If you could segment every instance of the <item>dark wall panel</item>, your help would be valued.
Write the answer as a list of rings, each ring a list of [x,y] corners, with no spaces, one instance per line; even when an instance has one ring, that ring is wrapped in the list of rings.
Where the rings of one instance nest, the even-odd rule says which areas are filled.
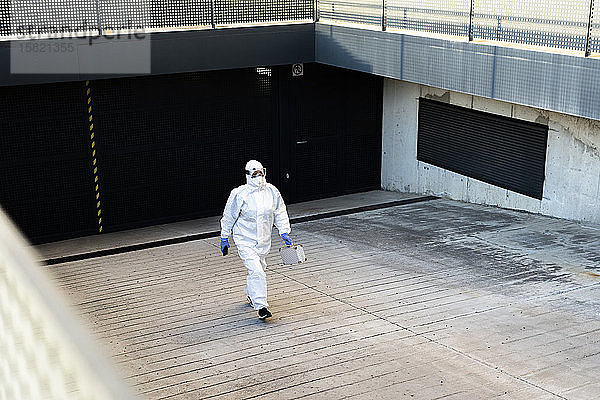
[[[328,66],[307,64],[304,77],[292,77],[291,67],[256,68],[98,80],[82,82],[0,88],[0,185],[0,203],[30,239],[37,243],[221,214],[230,189],[245,183],[243,168],[248,159],[258,159],[266,166],[268,180],[280,187],[288,203],[380,188],[381,117],[381,78]]]
[[[425,99],[420,99],[419,108],[417,159],[476,179],[538,199],[542,198],[545,169],[546,147],[549,127],[543,125],[482,112]]]
[[[215,215],[221,212],[230,190],[237,185],[244,183],[243,168],[247,160],[253,158],[261,160],[269,170],[273,164],[273,97],[269,70],[244,69],[240,70],[96,81],[92,85],[97,123],[99,172],[102,188],[104,224],[107,231],[148,224]]]
[[[150,33],[142,40],[130,35],[121,35],[118,40],[113,36],[98,36],[90,43],[89,38],[35,39],[24,41],[0,41],[0,86],[10,86],[126,77],[145,74],[145,70],[138,59],[141,54],[146,54],[148,43],[150,47],[150,73],[154,75],[233,69],[269,65],[280,65],[298,62],[314,62],[315,56],[314,23],[296,23],[290,24],[240,26],[236,28],[163,31]],[[39,60],[40,73],[19,74],[11,66],[12,48],[23,44],[48,48],[58,46],[74,47],[67,57],[44,59],[45,53],[28,53],[28,60]],[[137,60],[134,64],[142,68],[137,74],[132,74],[132,57]],[[192,19],[197,16],[184,15]]]
[[[291,179],[289,183],[295,201],[300,201],[371,190],[380,188],[381,156],[382,78],[367,74],[319,64],[306,64],[303,77],[291,77],[291,69],[282,69],[287,77],[287,86],[284,92],[289,98],[281,117],[290,121],[282,128],[288,130]]]
[[[94,191],[87,118],[85,84],[80,82],[66,84],[7,87],[0,88],[0,192],[0,204],[28,238],[34,242],[41,242],[94,233],[97,229],[94,200]]]
[[[342,141],[342,158],[344,162],[342,167],[344,172],[343,189],[344,193],[351,193],[381,188],[382,123],[383,79],[378,76],[347,70],[341,70],[346,71],[343,77],[344,82],[356,82],[356,84],[345,86],[344,101],[346,132]],[[345,85],[341,81],[339,85]]]

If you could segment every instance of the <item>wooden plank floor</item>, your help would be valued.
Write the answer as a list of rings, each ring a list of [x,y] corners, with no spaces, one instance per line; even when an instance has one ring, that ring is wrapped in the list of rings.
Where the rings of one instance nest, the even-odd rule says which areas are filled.
[[[593,302],[600,297],[599,280],[568,270],[548,279],[539,279],[540,258],[514,246],[490,245],[487,236],[506,228],[505,240],[515,229],[530,230],[538,222],[541,231],[565,229],[554,220],[437,200],[426,204],[419,204],[294,225],[293,237],[305,246],[309,262],[295,266],[282,266],[276,251],[282,240],[273,236],[274,249],[268,259],[269,303],[274,317],[266,322],[259,321],[243,295],[246,271],[233,248],[229,256],[221,257],[216,238],[48,267],[123,373],[128,383],[145,399],[295,399],[300,398],[347,399],[455,398],[460,399],[583,399],[600,398],[600,318]],[[467,206],[472,224],[441,224],[423,216],[439,213],[439,219],[464,214]],[[564,252],[565,264],[573,265],[573,257]],[[552,267],[548,262],[543,269],[548,274]]]

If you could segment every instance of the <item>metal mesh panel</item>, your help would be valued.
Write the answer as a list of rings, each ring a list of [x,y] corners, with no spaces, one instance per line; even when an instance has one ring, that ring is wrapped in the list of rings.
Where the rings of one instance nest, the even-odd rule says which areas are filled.
[[[475,38],[543,46],[575,50],[584,50],[589,16],[589,0],[554,0],[550,3],[546,0],[515,1],[511,0],[474,0],[473,33]]]
[[[391,28],[395,28],[445,34],[460,36],[467,36],[468,34],[470,15],[470,0],[448,0],[443,2],[436,0],[387,0],[387,26]]]
[[[288,92],[290,112],[289,117],[289,129],[292,153],[290,158],[292,177],[295,187],[294,201],[304,201],[319,198],[380,188],[381,156],[381,77],[319,64],[306,64],[303,77],[290,77]]]
[[[207,26],[211,24],[210,0],[100,0],[100,17],[103,30],[115,30],[149,28],[189,27],[202,26]]]
[[[600,53],[600,12],[597,8],[598,4],[600,4],[597,0],[593,2],[592,16],[591,21],[592,21],[590,41],[589,46],[590,44],[590,51],[594,53]]]
[[[210,0],[157,0],[152,2],[151,13],[151,27],[175,27],[198,26],[206,26],[211,24],[211,19]]]
[[[382,101],[383,97],[381,79],[374,75],[365,74],[352,71],[344,73],[346,82],[353,82],[351,89],[344,94],[345,100],[344,106],[345,110],[344,122],[346,126],[342,140],[342,151],[345,156],[342,164],[344,173],[344,192],[350,193],[371,188],[376,189],[381,187],[381,127]]]
[[[56,291],[50,278],[39,265],[34,264],[33,257],[26,249],[26,245],[0,209],[0,399],[90,400],[133,399],[132,394],[115,375],[114,369],[99,352],[71,310],[67,308],[65,299]]]
[[[215,22],[220,25],[244,23],[251,23],[275,21],[308,20],[313,18],[313,0],[215,0]]]
[[[95,226],[94,193],[89,150],[85,89],[81,82],[68,83],[6,87],[0,88],[0,175],[0,204],[30,240],[36,242],[63,239],[67,237],[93,233]]]
[[[102,172],[102,207],[104,231],[114,231],[124,228],[219,214],[232,188],[244,183],[243,167],[249,159],[259,159],[270,171],[273,164],[274,109],[271,79],[265,70],[245,69],[238,70],[91,81],[94,103],[99,167]],[[220,166],[218,179],[213,173],[215,166]]]
[[[327,138],[316,138],[304,145],[300,145],[296,146],[295,162],[296,176],[296,193],[294,197],[294,201],[306,201],[326,197],[338,195],[338,181],[335,173],[322,173],[333,168],[333,172],[339,164],[337,151],[338,145],[335,140]]]
[[[54,34],[68,32],[81,32],[98,31],[97,23],[96,4],[95,0],[0,0],[0,35],[4,36],[13,35],[23,35]]]
[[[319,19],[328,20],[367,24],[382,25],[382,0],[362,0],[360,1],[319,1]]]
[[[145,28],[150,25],[150,9],[148,0],[100,0],[99,5],[100,23],[104,31],[109,30],[136,29]]]

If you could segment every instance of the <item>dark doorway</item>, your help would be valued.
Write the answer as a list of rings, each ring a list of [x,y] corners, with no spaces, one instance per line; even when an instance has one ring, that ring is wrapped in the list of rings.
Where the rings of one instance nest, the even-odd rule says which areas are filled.
[[[318,64],[309,64],[304,67],[303,76],[292,76],[292,68],[288,66],[278,68],[282,78],[281,127],[282,187],[292,201],[298,202],[376,189],[380,189],[381,156],[382,77]]]

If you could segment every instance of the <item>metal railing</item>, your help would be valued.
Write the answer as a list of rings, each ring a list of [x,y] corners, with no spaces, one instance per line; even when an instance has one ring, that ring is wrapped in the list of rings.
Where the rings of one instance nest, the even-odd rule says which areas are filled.
[[[318,0],[318,19],[333,22],[353,23],[380,26],[381,30],[391,30],[416,31],[462,37],[470,41],[481,40],[500,41],[521,44],[581,51],[587,56],[600,51],[600,15],[594,12],[595,0],[526,0],[517,2],[513,0]]]
[[[315,13],[315,0],[128,0],[0,0],[0,37],[28,36],[78,33],[86,35],[128,30],[168,29],[204,29],[241,24],[293,21],[313,21]]]
[[[241,24],[317,21],[356,23],[386,30],[416,31],[464,37],[468,40],[489,40],[581,51],[587,56],[600,52],[600,15],[594,11],[595,0],[323,0],[72,0],[0,0],[0,37],[10,38],[19,35],[60,34],[77,32],[89,35],[136,29],[209,29]]]

